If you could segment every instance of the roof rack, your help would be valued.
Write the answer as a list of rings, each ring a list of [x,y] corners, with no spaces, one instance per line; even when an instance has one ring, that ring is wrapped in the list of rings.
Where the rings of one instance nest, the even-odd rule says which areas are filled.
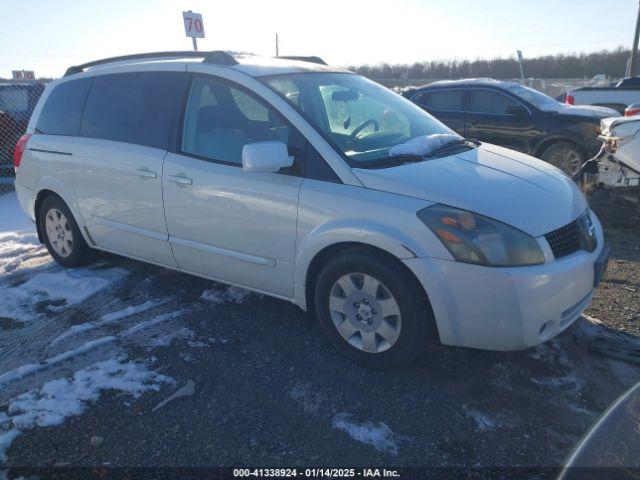
[[[105,64],[123,61],[147,59],[188,58],[203,58],[203,63],[231,66],[238,64],[237,60],[230,54],[224,51],[166,51],[164,52],[156,52],[126,55],[102,59],[75,66],[72,66],[67,69],[64,76],[68,76],[77,73],[81,73],[87,68],[93,67]]]
[[[291,60],[302,61],[312,63],[324,65],[328,65],[327,64],[324,60],[317,56],[280,56],[276,58]]]

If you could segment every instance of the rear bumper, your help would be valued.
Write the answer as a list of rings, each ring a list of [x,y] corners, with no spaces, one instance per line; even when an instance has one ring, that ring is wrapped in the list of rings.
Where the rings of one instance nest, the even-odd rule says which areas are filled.
[[[14,185],[19,204],[24,212],[29,216],[32,221],[35,221],[35,214],[34,209],[35,203],[34,192],[33,190],[22,185],[16,181]]]
[[[595,291],[596,271],[594,266],[605,249],[601,227],[597,222],[598,248],[593,252],[578,252],[558,260],[554,260],[538,266],[509,268],[491,268],[438,259],[416,258],[403,261],[417,277],[427,292],[434,312],[441,342],[448,345],[494,350],[520,350],[535,346],[552,338],[570,326],[589,304]]]

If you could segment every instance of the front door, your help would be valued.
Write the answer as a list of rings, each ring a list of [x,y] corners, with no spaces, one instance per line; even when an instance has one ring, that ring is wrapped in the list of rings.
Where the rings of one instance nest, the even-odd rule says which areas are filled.
[[[474,138],[489,143],[527,153],[531,150],[531,144],[538,134],[533,123],[533,118],[528,109],[511,97],[495,91],[486,89],[474,89],[469,92],[468,109],[466,120],[466,134],[467,138]]]
[[[240,86],[209,76],[196,75],[193,79],[188,97],[178,154],[168,154],[165,160],[163,179],[165,211],[171,245],[179,267],[190,272],[286,297],[292,297],[298,199],[302,178],[293,172],[273,173],[243,172],[241,158],[243,146],[254,141],[280,140],[288,144],[291,155],[303,154],[298,147],[301,135],[285,122],[281,116]]]

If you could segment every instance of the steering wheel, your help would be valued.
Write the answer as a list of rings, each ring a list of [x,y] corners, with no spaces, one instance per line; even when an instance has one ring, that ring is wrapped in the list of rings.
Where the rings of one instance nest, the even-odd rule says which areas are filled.
[[[366,128],[371,125],[373,125],[376,132],[379,131],[380,126],[378,121],[374,119],[368,119],[355,128],[350,135],[349,138],[350,141],[354,141],[357,140],[357,136],[360,132]]]

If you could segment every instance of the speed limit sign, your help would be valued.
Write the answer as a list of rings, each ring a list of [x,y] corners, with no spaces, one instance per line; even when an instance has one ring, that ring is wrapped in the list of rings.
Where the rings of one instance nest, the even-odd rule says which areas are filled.
[[[205,35],[203,22],[202,15],[191,11],[186,11],[188,12],[183,12],[183,16],[185,31],[187,37],[198,38],[205,38]]]

